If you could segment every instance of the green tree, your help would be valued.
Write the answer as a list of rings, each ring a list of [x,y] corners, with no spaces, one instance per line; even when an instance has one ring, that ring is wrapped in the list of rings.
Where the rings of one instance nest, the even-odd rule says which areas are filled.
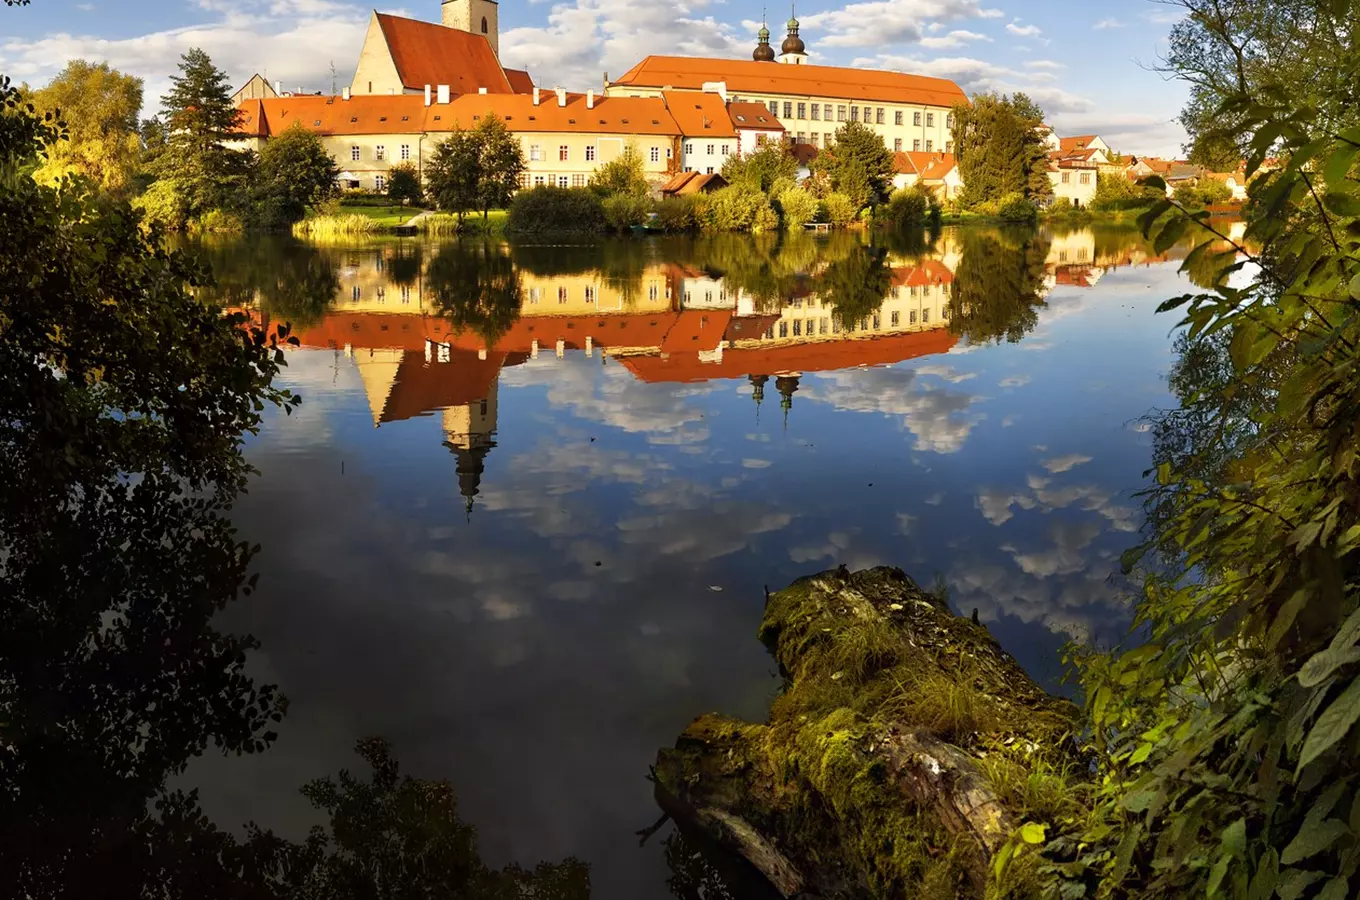
[[[296,123],[268,141],[260,151],[252,189],[253,201],[251,215],[260,225],[273,228],[290,226],[304,217],[307,207],[316,205],[336,195],[338,191],[339,168],[318,135]]]
[[[974,97],[971,104],[957,104],[953,111],[953,138],[959,172],[964,184],[963,202],[968,206],[997,201],[1008,194],[1019,193],[1032,202],[1039,202],[1052,196],[1052,185],[1047,173],[1047,148],[1040,135],[1039,128],[1043,123],[1042,110],[1025,95],[1018,93],[1012,96],[984,94]]]
[[[646,175],[644,160],[636,145],[630,142],[618,156],[596,169],[590,180],[590,188],[602,196],[622,194],[644,198],[650,190]]]
[[[523,298],[520,276],[505,248],[487,243],[447,245],[431,262],[425,279],[437,309],[455,330],[475,332],[490,348],[503,336],[520,316]]]
[[[110,193],[127,193],[138,165],[141,149],[138,131],[138,120],[143,98],[142,80],[116,71],[106,63],[93,64],[82,60],[73,60],[46,86],[32,94],[32,102],[39,112],[57,114],[67,127],[69,139],[50,147],[45,163],[34,175],[42,181],[52,181],[68,174],[80,174]]]
[[[484,220],[491,208],[507,208],[519,185],[520,178],[526,166],[520,142],[509,132],[500,118],[493,114],[485,114],[474,131],[480,145],[480,179],[478,187],[478,201]]]
[[[816,279],[815,286],[823,301],[833,307],[833,315],[845,330],[853,332],[861,321],[879,310],[891,289],[891,270],[887,264],[887,249],[856,244],[845,256],[828,264]]]
[[[1141,186],[1123,175],[1098,173],[1096,191],[1090,203],[1092,210],[1100,211],[1140,208],[1146,208],[1166,196],[1163,190]]]
[[[721,170],[722,176],[729,184],[748,187],[768,194],[772,192],[777,182],[793,182],[796,178],[799,166],[789,147],[779,140],[765,143],[749,154],[729,156]]]
[[[215,66],[204,51],[194,48],[184,54],[179,65],[180,74],[171,76],[172,88],[162,99],[168,137],[166,147],[157,160],[156,175],[171,183],[174,194],[179,197],[190,218],[197,218],[211,209],[236,207],[244,193],[248,160],[247,154],[229,149],[223,144],[234,136],[240,113],[230,102],[230,92],[226,74]]]
[[[842,126],[836,131],[833,144],[822,151],[813,162],[813,169],[825,174],[833,190],[850,198],[857,211],[866,207],[876,206],[885,201],[891,193],[894,170],[894,156],[878,133],[862,123],[850,122]]]
[[[425,170],[428,193],[440,210],[455,212],[461,224],[466,213],[477,208],[481,198],[482,166],[480,143],[473,131],[456,130],[436,147]]]
[[[412,163],[401,163],[389,169],[387,187],[387,196],[393,201],[404,204],[417,205],[421,200],[423,195],[420,174]]]
[[[1039,309],[1045,306],[1045,264],[1050,243],[1034,234],[1032,229],[1009,228],[1005,229],[963,229],[960,233],[962,251],[950,295],[949,330],[975,344],[1018,342],[1037,325]]]

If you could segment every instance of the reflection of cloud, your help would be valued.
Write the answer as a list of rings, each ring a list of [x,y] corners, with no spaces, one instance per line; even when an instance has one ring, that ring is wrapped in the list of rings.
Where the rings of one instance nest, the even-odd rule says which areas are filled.
[[[999,383],[999,387],[1006,388],[1023,386],[1029,383],[1031,379],[1029,375],[1013,375],[1003,378]]]
[[[1001,488],[981,487],[975,499],[975,506],[989,522],[1000,527],[1015,516],[1011,508],[1037,509],[1044,514],[1074,506],[1086,511],[1094,512],[1107,519],[1116,530],[1123,532],[1137,532],[1139,525],[1139,513],[1136,509],[1117,504],[1111,492],[1095,485],[1072,485],[1051,487],[1053,479],[1031,474],[1026,477],[1027,490],[1014,492]],[[1067,471],[1061,467],[1052,471]],[[1057,463],[1068,458],[1060,458]]]
[[[1043,461],[1042,466],[1050,473],[1057,474],[1066,472],[1078,466],[1091,461],[1092,457],[1074,453],[1049,459]]]
[[[855,537],[858,533],[859,529],[853,529],[849,532],[831,532],[824,542],[819,544],[802,545],[791,547],[789,551],[790,560],[801,565],[828,559],[827,565],[836,565],[843,564],[852,570],[856,570],[887,564],[889,561],[864,547],[865,541],[856,542]]]
[[[1056,522],[1050,527],[1050,535],[1055,543],[1047,550],[1036,553],[1020,553],[1012,548],[1008,548],[1016,562],[1025,573],[1041,578],[1057,575],[1065,575],[1083,571],[1088,564],[1081,552],[1105,530],[1099,522],[1087,521],[1078,523]]]
[[[960,383],[975,378],[977,373],[969,372],[959,372],[950,366],[942,365],[925,365],[916,367],[917,374],[936,377],[951,383]]]
[[[993,622],[1004,616],[1013,616],[1026,623],[1039,623],[1052,630],[1066,634],[1079,641],[1111,643],[1121,635],[1127,620],[1127,606],[1118,587],[1108,580],[1111,570],[1093,567],[1061,579],[1038,578],[1021,570],[981,562],[958,560],[949,576],[951,602],[961,609],[978,608],[982,621]]]
[[[742,460],[742,467],[749,469],[761,469],[770,467],[772,465],[771,461],[760,459],[748,458]]]
[[[898,533],[904,536],[910,536],[913,532],[915,526],[918,521],[918,517],[907,513],[897,513]]]
[[[906,429],[916,437],[914,449],[949,454],[962,448],[973,428],[984,416],[971,411],[976,395],[923,383],[916,378],[917,371],[881,368],[826,373],[804,387],[807,399],[833,404],[836,409],[878,413],[889,416],[901,416]]]
[[[1033,509],[1036,502],[1027,495],[1010,493],[997,488],[982,488],[975,500],[975,507],[980,510],[985,518],[994,525],[1000,526],[1014,517],[1010,507],[1017,505],[1025,509]]]

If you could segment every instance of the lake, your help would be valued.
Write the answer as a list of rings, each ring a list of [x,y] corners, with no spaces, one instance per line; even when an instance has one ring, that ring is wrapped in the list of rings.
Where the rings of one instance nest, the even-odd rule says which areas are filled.
[[[295,324],[284,382],[304,398],[293,416],[272,415],[248,452],[259,473],[237,511],[243,537],[262,544],[260,589],[222,614],[222,628],[253,633],[263,645],[251,662],[256,679],[279,684],[291,702],[274,748],[256,757],[203,757],[188,772],[210,817],[225,826],[250,820],[295,837],[317,820],[298,786],[359,762],[351,750],[359,737],[382,735],[411,775],[449,780],[488,864],[583,861],[594,898],[670,897],[665,830],[641,847],[635,833],[657,819],[647,767],[696,715],[713,710],[760,721],[779,682],[755,635],[766,591],[823,568],[899,565],[925,587],[943,586],[958,613],[973,612],[1040,682],[1061,691],[1061,646],[1073,638],[1107,645],[1121,638],[1130,620],[1117,563],[1143,522],[1136,491],[1151,457],[1145,415],[1173,402],[1166,389],[1175,319],[1153,310],[1189,284],[1177,271],[1184,251],[1157,254],[1129,228],[1011,231],[973,227],[871,246],[859,235],[658,239],[531,247],[390,240],[331,249],[277,239],[200,248],[218,274],[217,295],[263,322]]]

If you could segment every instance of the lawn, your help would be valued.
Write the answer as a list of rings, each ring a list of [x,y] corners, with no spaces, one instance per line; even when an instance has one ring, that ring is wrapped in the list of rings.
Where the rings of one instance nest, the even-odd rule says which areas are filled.
[[[381,227],[386,228],[403,224],[423,210],[418,207],[414,207],[397,205],[381,206],[341,204],[339,215],[361,215],[374,220],[375,224]]]

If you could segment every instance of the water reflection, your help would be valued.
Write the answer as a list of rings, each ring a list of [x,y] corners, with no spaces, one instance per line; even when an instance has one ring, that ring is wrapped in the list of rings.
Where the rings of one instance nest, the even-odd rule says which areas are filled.
[[[1127,494],[1147,462],[1146,437],[1133,426],[1148,408],[1165,403],[1166,327],[1150,311],[1182,284],[1172,267],[1128,230],[1086,229],[1060,233],[967,229],[873,245],[860,235],[626,241],[557,247],[386,242],[351,248],[308,248],[295,244],[210,249],[220,267],[232,271],[233,299],[263,321],[299,321],[288,379],[307,398],[298,416],[270,423],[251,455],[263,474],[239,516],[265,546],[262,594],[230,615],[265,645],[257,663],[293,700],[278,746],[259,762],[201,766],[191,773],[216,821],[258,819],[304,835],[313,812],[288,799],[297,783],[348,763],[339,750],[362,734],[385,734],[416,773],[450,778],[489,864],[577,858],[588,862],[595,896],[636,898],[713,892],[709,870],[662,835],[638,851],[634,832],[655,818],[645,766],[696,713],[713,710],[760,719],[774,687],[768,661],[753,637],[764,589],[828,565],[901,564],[924,583],[943,576],[959,609],[977,609],[998,639],[1041,679],[1056,675],[1056,647],[1071,634],[1105,641],[1121,632],[1125,613],[1109,576],[1139,517]],[[277,298],[283,268],[332,273],[335,283],[309,304]]]

